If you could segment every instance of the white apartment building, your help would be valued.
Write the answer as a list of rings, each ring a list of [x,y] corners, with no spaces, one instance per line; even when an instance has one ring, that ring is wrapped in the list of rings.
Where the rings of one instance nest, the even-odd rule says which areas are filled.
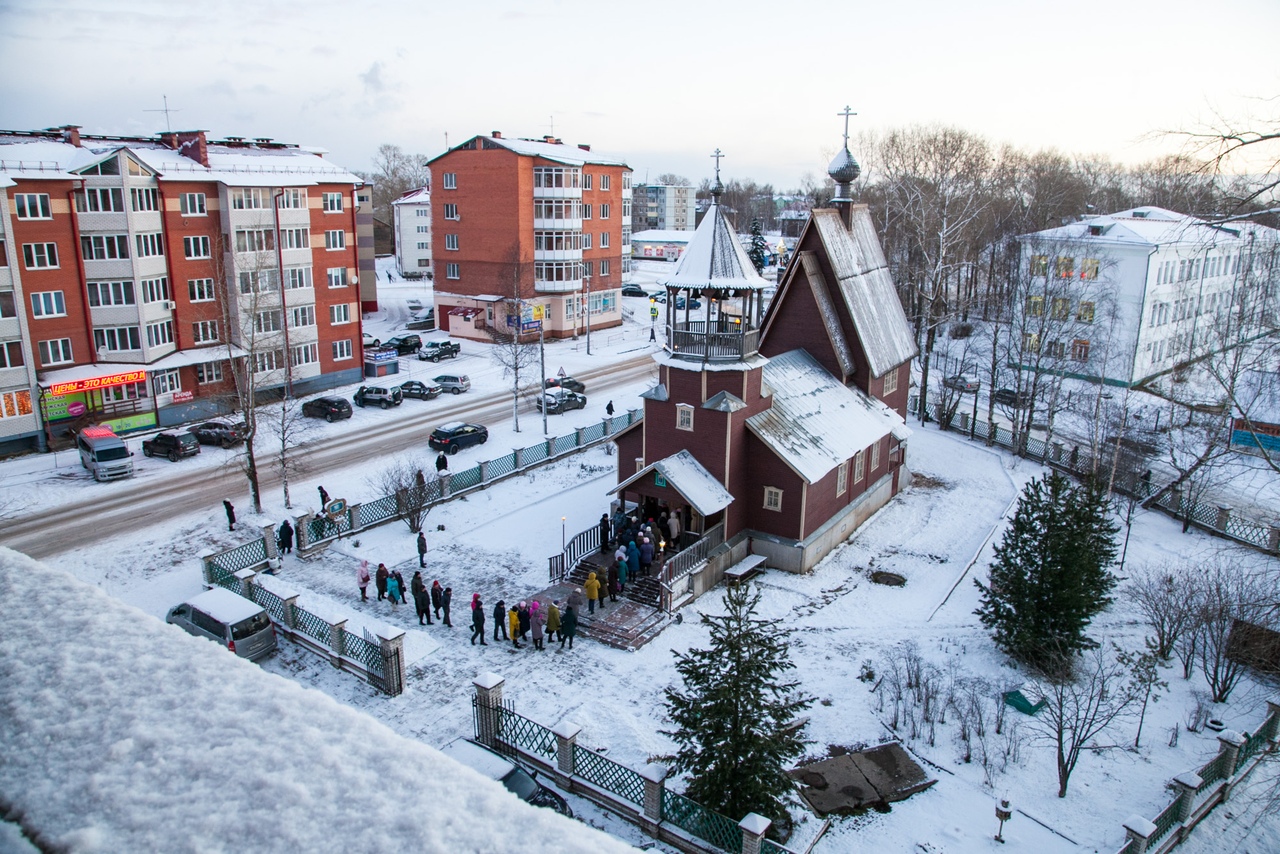
[[[432,272],[432,227],[431,192],[429,187],[422,187],[408,192],[392,202],[397,268],[402,276],[413,277],[422,277]]]

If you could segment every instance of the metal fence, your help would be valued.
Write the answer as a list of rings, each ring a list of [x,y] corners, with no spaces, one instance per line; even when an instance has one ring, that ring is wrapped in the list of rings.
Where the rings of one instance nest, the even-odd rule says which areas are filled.
[[[574,745],[574,772],[592,784],[611,792],[632,803],[643,806],[644,800],[644,782],[639,773],[592,750]]]
[[[666,790],[663,795],[663,820],[674,824],[693,836],[706,841],[732,854],[740,854],[742,846],[742,833],[738,823],[704,807],[696,802],[674,792]]]

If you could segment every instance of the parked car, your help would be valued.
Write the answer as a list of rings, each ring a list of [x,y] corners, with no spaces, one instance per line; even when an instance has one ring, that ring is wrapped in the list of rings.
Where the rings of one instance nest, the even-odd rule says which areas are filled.
[[[450,341],[429,341],[418,350],[418,360],[438,362],[443,358],[456,358],[460,351],[460,344]]]
[[[416,353],[422,346],[422,341],[420,336],[415,333],[391,338],[384,343],[384,348],[393,349],[400,355],[410,355]]]
[[[587,400],[586,396],[561,388],[553,388],[545,391],[535,402],[535,407],[541,410],[545,409],[548,414],[560,414],[570,410],[586,408]]]
[[[207,638],[225,646],[238,656],[252,660],[263,657],[278,648],[274,627],[267,612],[258,604],[222,588],[214,588],[195,596],[169,610],[165,621],[181,628],[194,636]]]
[[[189,429],[190,433],[196,437],[197,441],[201,444],[217,445],[223,448],[229,448],[244,441],[246,426],[243,421],[235,422],[220,419],[205,422]]]
[[[425,400],[429,400],[433,399],[441,394],[442,389],[439,385],[432,383],[426,383],[415,380],[411,380],[403,383],[399,386],[403,397]]]
[[[460,422],[450,422],[434,430],[429,438],[428,444],[431,449],[444,452],[452,455],[464,448],[485,443],[488,438],[488,430],[484,426]]]
[[[370,334],[366,332],[362,334],[362,346],[366,348],[376,348],[381,346],[381,341]]]
[[[700,299],[696,296],[687,301],[684,293],[678,293],[675,298],[675,308],[679,310],[685,309],[687,304],[690,309],[697,309],[701,307]],[[651,295],[656,302],[665,304],[668,300],[666,292],[660,292],[655,294]]]
[[[624,284],[621,290],[621,295],[624,296],[649,297],[649,293],[644,290],[639,286],[634,284]]]
[[[980,381],[967,375],[961,374],[957,374],[946,378],[943,383],[946,388],[963,393],[977,393],[981,385]]]
[[[580,393],[585,393],[585,384],[572,377],[547,378],[544,383],[544,388],[549,389],[557,387]]]
[[[350,418],[353,412],[351,405],[344,398],[330,397],[321,397],[304,402],[301,413],[306,417],[324,418],[327,422]]]
[[[494,780],[503,784],[506,789],[529,804],[548,808],[568,817],[573,818],[572,811],[562,796],[536,781],[537,772],[528,770],[516,760],[496,753],[470,740],[458,738],[441,748],[443,753],[461,764],[465,765]]]
[[[353,396],[353,401],[361,407],[376,405],[385,410],[392,406],[399,406],[402,401],[402,393],[399,387],[386,388],[380,387],[361,386]]]
[[[144,455],[148,457],[161,456],[167,457],[171,462],[176,462],[182,458],[198,455],[202,450],[196,437],[191,433],[172,433],[164,432],[142,442],[142,448]]]
[[[1017,409],[1022,409],[1027,407],[1031,403],[1029,393],[1006,388],[997,390],[992,397],[994,402],[999,405],[1008,406]]]
[[[471,386],[468,375],[441,375],[433,378],[433,382],[441,386],[442,390],[454,394],[459,394],[469,390]]]

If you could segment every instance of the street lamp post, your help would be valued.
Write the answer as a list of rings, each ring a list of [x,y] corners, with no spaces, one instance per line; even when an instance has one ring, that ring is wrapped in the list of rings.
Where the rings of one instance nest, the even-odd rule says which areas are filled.
[[[562,553],[566,547],[566,523],[567,517],[562,515]]]
[[[584,276],[586,298],[584,307],[585,315],[586,341],[586,351],[587,355],[591,355],[590,331],[591,331],[590,320],[590,303],[591,291],[590,286],[591,276],[588,274]]]
[[[656,300],[652,297],[650,297],[650,311],[651,327],[649,341],[656,341],[655,329],[656,319],[658,313],[656,305]]]

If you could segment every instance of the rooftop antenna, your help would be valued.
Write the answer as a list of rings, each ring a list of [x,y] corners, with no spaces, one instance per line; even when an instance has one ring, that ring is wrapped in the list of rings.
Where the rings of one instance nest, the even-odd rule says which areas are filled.
[[[180,112],[180,109],[172,109],[168,107],[167,100],[167,95],[162,95],[164,105],[164,109],[143,110],[146,112],[162,112],[165,114],[166,122],[166,131],[171,133],[172,131],[170,120],[170,112]]]
[[[554,126],[554,114],[549,117],[549,122],[550,136],[554,138],[555,137]]]

